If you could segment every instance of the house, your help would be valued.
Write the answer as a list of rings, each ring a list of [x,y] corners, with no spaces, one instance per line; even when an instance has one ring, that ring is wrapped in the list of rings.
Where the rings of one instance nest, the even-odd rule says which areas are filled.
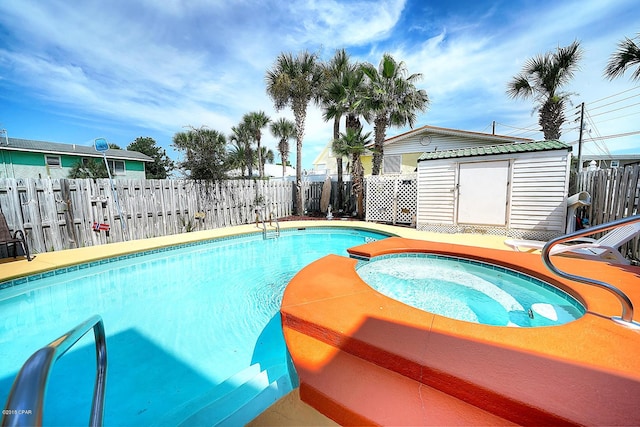
[[[384,154],[382,168],[382,174],[402,174],[415,172],[418,158],[425,152],[442,151],[460,148],[478,147],[487,145],[508,144],[519,142],[532,142],[532,139],[459,130],[426,125],[384,140]],[[336,174],[336,161],[328,144],[314,162],[314,169],[329,170],[329,174]],[[360,157],[366,175],[371,175],[373,154],[370,151]],[[369,148],[373,147],[372,143]]]
[[[582,154],[582,170],[585,171],[614,168],[636,165],[640,164],[640,154],[614,154],[604,155]]]
[[[570,173],[571,147],[558,141],[540,141],[433,151],[425,153],[418,159],[417,178],[417,229],[444,232],[475,232],[506,235],[511,237],[544,240],[564,234],[567,220],[567,195]]]
[[[103,154],[95,150],[93,146],[47,142],[7,137],[0,139],[0,178],[67,178],[73,166],[79,162],[91,159],[103,160]],[[109,148],[106,152],[107,161],[114,179],[145,179],[145,163],[154,162],[152,158],[139,152],[114,149]]]

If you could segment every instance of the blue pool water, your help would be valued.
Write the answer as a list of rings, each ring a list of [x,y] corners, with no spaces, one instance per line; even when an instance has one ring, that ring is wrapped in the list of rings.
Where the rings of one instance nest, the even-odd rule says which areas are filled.
[[[42,278],[0,290],[0,401],[4,405],[11,385],[19,369],[32,353],[95,314],[102,315],[107,336],[108,366],[104,425],[177,425],[227,384],[234,387],[242,381],[236,376],[254,364],[268,370],[270,381],[284,374],[284,382],[295,382],[295,378],[288,378],[288,359],[280,324],[279,308],[285,285],[304,266],[330,253],[347,256],[347,248],[387,236],[342,228],[311,228],[305,231],[284,231],[278,239],[263,240],[260,233],[242,237],[212,241],[110,262],[99,262],[45,274]],[[89,332],[76,347],[58,361],[53,370],[45,405],[45,425],[87,425],[95,372],[94,338]]]
[[[584,307],[570,295],[548,284],[529,276],[497,266],[474,261],[436,255],[407,253],[399,255],[390,255],[373,258],[370,262],[360,261],[357,268],[358,275],[371,287],[383,294],[411,306],[433,313],[460,320],[490,325],[524,327],[560,325],[581,317],[585,312]]]

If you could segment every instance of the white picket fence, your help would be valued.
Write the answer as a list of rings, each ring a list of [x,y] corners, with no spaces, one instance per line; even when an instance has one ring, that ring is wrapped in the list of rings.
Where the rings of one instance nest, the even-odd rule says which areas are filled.
[[[264,206],[267,213],[279,218],[291,215],[293,211],[293,187],[291,182],[252,180],[229,180],[216,182],[185,180],[114,180],[114,188],[118,198],[117,202],[108,179],[20,179],[2,178],[0,182],[0,208],[6,217],[10,230],[23,229],[32,252],[36,253],[129,240],[162,236],[196,230],[216,228],[250,223],[255,220],[255,210],[258,205]],[[109,231],[94,229],[94,224],[103,224]]]

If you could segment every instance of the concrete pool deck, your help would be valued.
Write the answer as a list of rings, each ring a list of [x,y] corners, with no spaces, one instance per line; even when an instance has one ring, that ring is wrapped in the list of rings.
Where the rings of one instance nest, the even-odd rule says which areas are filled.
[[[254,224],[248,224],[223,228],[185,233],[174,235],[94,246],[35,254],[35,258],[30,262],[23,258],[4,258],[0,260],[0,283],[14,278],[81,263],[169,246],[242,234],[257,233],[263,230]],[[330,227],[357,227],[392,234],[402,237],[463,244],[474,246],[488,247],[511,250],[503,244],[505,236],[462,234],[448,234],[418,231],[411,228],[356,221],[324,220],[316,221],[288,221],[280,223],[281,228]]]
[[[168,246],[241,234],[262,232],[255,224],[246,225],[126,242],[40,254],[33,261],[5,259],[0,264],[0,283],[23,276],[85,262]],[[463,245],[471,248],[463,248],[465,252],[491,250],[509,259],[515,256],[524,259],[540,259],[537,255],[518,254],[503,244],[505,236],[461,234],[448,234],[417,231],[409,228],[353,221],[319,221],[302,221],[280,222],[281,228],[332,227],[353,227],[383,232],[410,239],[440,243],[446,245]],[[338,425],[304,401],[309,401],[326,413],[328,399],[308,383],[283,398],[249,424],[252,425]],[[608,323],[609,319],[602,319],[595,330],[574,329],[574,333],[582,334],[581,342],[596,338],[599,333],[613,334],[613,340],[596,340],[605,347],[595,350],[596,357],[605,358],[607,352],[613,349],[615,354],[611,363],[623,363],[614,369],[618,376],[628,380],[625,384],[634,384],[632,392],[637,393],[636,385],[640,371],[640,362],[635,361],[640,349],[638,342],[640,334],[619,333],[618,329]],[[323,356],[334,351],[325,344],[292,329],[288,334],[304,348],[318,350],[310,355],[306,369],[312,366],[319,367]],[[597,297],[588,308],[596,319],[600,312],[609,315],[619,315],[619,306],[606,291],[598,290]],[[636,307],[640,307],[639,270],[629,266],[623,280],[631,279],[636,283],[628,283],[624,290],[629,292]],[[612,271],[617,271],[618,267],[601,269],[606,263],[577,261],[580,266],[584,265],[609,277]],[[463,408],[469,405],[458,398],[446,403],[440,392],[429,391],[428,387],[421,389],[448,405]],[[620,356],[618,350],[612,348],[621,344],[622,335],[628,342],[622,342],[623,349],[631,355],[627,358]],[[351,411],[346,411],[347,420],[366,421],[366,417],[358,419]],[[342,322],[348,321],[350,316],[324,316],[330,321],[340,317]],[[500,421],[506,425],[512,422],[499,418],[481,418],[474,419]],[[630,392],[628,388],[619,391],[623,396]],[[446,324],[448,320],[439,317],[438,322]],[[572,342],[567,342],[564,347],[572,346]],[[563,421],[573,422],[560,416]],[[628,343],[629,336],[635,339]],[[332,325],[324,325],[330,330]],[[568,264],[574,260],[565,260]],[[613,368],[603,367],[608,370]]]

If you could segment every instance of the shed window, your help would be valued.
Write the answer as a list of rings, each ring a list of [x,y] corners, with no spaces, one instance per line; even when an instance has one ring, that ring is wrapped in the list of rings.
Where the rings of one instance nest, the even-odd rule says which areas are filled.
[[[397,174],[401,173],[401,166],[402,162],[401,159],[401,155],[385,155],[383,158],[383,174]]]
[[[108,160],[108,163],[110,171],[115,175],[124,175],[125,173],[125,165],[124,161],[114,160]]]
[[[620,164],[619,160],[611,160],[611,168],[617,168],[621,165]]]
[[[61,166],[61,161],[60,156],[49,155],[45,155],[45,159],[46,165],[50,168],[60,168]]]

